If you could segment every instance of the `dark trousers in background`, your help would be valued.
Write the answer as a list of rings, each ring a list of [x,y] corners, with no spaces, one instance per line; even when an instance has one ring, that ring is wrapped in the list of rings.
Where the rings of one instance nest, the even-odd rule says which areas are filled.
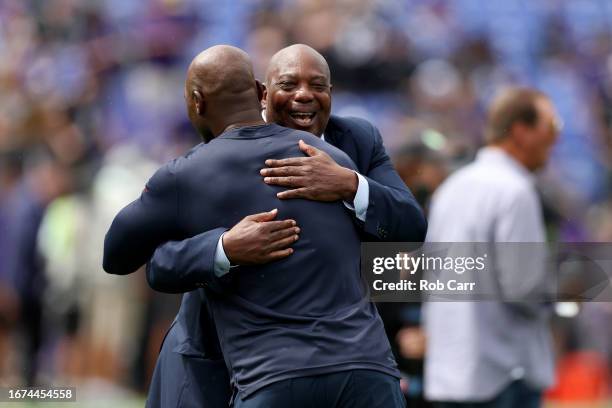
[[[522,381],[515,381],[507,387],[496,397],[492,400],[487,402],[437,402],[433,404],[437,408],[524,408],[541,408],[542,394],[541,390],[536,390],[530,387]]]
[[[40,299],[36,299],[24,297],[21,302],[21,328],[24,336],[23,349],[23,378],[26,386],[31,387],[37,385],[37,379],[39,368],[39,354],[43,341],[43,307]]]
[[[399,379],[383,373],[371,370],[352,370],[322,375],[302,377],[280,381],[267,386],[245,400],[236,397],[234,408],[377,408],[402,408],[406,406],[404,398],[400,389]]]

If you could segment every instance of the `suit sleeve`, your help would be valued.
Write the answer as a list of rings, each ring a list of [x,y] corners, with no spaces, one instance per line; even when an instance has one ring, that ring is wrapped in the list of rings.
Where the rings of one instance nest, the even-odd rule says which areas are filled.
[[[158,170],[148,182],[140,197],[121,210],[114,219],[109,230],[106,235],[104,244],[103,267],[106,272],[121,275],[132,273],[147,262],[157,246],[166,241],[179,238],[178,193],[176,177],[169,164]]]
[[[377,129],[372,126],[372,131],[374,142],[371,165],[366,176],[369,186],[369,203],[363,228],[366,233],[381,241],[424,242],[427,228],[427,223],[422,210],[414,197],[396,172],[384,148],[381,135]]]
[[[214,272],[216,247],[220,237],[226,230],[226,228],[217,228],[184,240],[167,242],[157,248],[147,266],[146,272],[147,280],[151,288],[157,291],[169,293],[178,293],[187,292],[203,286],[207,283],[215,280]]]

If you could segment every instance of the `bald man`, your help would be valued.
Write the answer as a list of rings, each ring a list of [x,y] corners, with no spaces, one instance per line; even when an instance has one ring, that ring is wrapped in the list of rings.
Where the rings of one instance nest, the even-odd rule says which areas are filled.
[[[162,167],[149,181],[141,197],[121,211],[113,222],[105,240],[104,269],[111,273],[130,273],[150,257],[157,245],[169,240],[180,240],[207,231],[225,231],[224,225],[234,225],[247,215],[273,208],[286,217],[268,234],[286,233],[293,246],[288,257],[262,266],[238,266],[230,273],[205,275],[196,286],[207,288],[186,294],[171,333],[177,345],[171,351],[199,356],[206,365],[222,352],[234,386],[236,407],[284,407],[290,404],[297,406],[403,407],[396,366],[381,321],[373,304],[367,301],[359,270],[360,241],[351,216],[340,201],[322,202],[311,200],[278,200],[277,195],[281,189],[261,182],[260,165],[268,158],[277,160],[303,156],[297,144],[301,140],[324,153],[341,166],[353,171],[357,168],[347,155],[309,133],[263,123],[259,111],[258,90],[247,55],[231,46],[212,47],[199,55],[190,66],[186,86],[186,100],[190,119],[203,138],[211,142],[197,146],[186,155]],[[190,367],[178,366],[175,375],[189,376]],[[218,332],[221,350],[216,349],[210,330]],[[188,406],[193,400],[179,396],[176,406]],[[158,401],[150,394],[149,405],[174,406]],[[200,322],[207,335],[191,328],[194,322]],[[209,379],[193,376],[190,381],[207,383]],[[207,401],[197,401],[198,406],[206,406]],[[176,338],[182,331],[185,338]],[[294,220],[302,225],[296,229]]]
[[[280,199],[304,198],[319,201],[343,200],[347,212],[352,218],[359,232],[362,241],[398,241],[419,242],[423,240],[426,232],[426,221],[415,199],[395,171],[385,151],[380,133],[374,126],[362,119],[331,116],[331,82],[329,68],[324,58],[315,50],[305,45],[297,44],[281,50],[272,57],[266,75],[266,84],[262,100],[267,120],[292,128],[307,131],[347,153],[357,166],[357,171],[340,166],[323,151],[302,142],[299,147],[307,155],[297,158],[265,161],[269,168],[260,170],[265,182],[287,188],[277,194]],[[186,240],[166,243],[157,249],[147,268],[147,279],[152,288],[164,292],[175,293],[193,290],[207,276],[228,274],[231,265],[252,264],[263,264],[290,254],[288,244],[266,232],[265,225],[276,217],[275,212],[264,214],[257,214],[242,221],[228,231],[222,230],[208,231]],[[198,336],[192,336],[193,345],[207,332],[193,324],[185,330],[197,331]]]

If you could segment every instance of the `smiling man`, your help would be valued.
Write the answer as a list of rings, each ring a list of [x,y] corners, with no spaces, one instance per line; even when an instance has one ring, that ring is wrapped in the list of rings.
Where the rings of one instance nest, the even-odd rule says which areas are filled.
[[[297,44],[281,50],[272,57],[266,75],[266,91],[264,95],[263,105],[269,121],[285,126],[306,131],[319,136],[323,133],[329,120],[329,113],[331,109],[331,85],[329,68],[324,58],[312,48],[305,45]]]
[[[331,94],[330,72],[326,61],[320,54],[310,47],[298,44],[281,50],[272,57],[266,76],[266,86],[262,103],[268,122],[274,122],[283,126],[306,131],[321,137],[330,120]],[[352,203],[357,199],[356,217],[364,222],[368,201],[367,192],[368,188],[367,181],[356,173],[338,165],[313,148],[301,143],[300,147],[311,159],[270,160],[265,163],[271,169],[263,169],[261,173],[266,183],[290,187],[294,189],[279,193],[278,198],[305,198],[326,201],[343,200],[347,203]],[[331,133],[347,133],[348,129],[338,132],[333,131],[334,125],[341,128],[345,127],[341,120],[333,118]]]
[[[394,170],[384,148],[381,135],[375,127],[363,119],[330,116],[332,87],[329,68],[324,58],[312,48],[304,45],[293,45],[278,52],[270,61],[262,103],[267,121],[314,134],[347,154],[356,163],[357,171],[339,165],[324,151],[302,142],[298,145],[304,156],[279,160],[267,159],[261,173],[264,183],[287,187],[276,196],[284,201],[299,198],[317,201],[343,201],[345,209],[352,217],[362,241],[399,241],[422,242],[426,231],[426,221],[415,199]],[[247,217],[232,227],[215,229],[181,241],[168,242],[157,249],[147,268],[147,279],[152,288],[165,292],[176,293],[194,290],[214,276],[232,278],[231,265],[265,264],[291,255],[293,241],[288,242],[284,234],[267,226],[275,224],[276,211]],[[219,361],[219,350],[205,301],[191,296],[184,298],[179,315],[162,348],[150,396],[160,392],[181,394],[180,384],[172,389],[163,386],[178,378],[186,384],[191,384],[191,401],[207,401],[198,405],[213,406],[211,394],[225,392],[221,389],[212,389],[201,378],[227,378],[211,361]],[[194,384],[204,384],[201,390],[194,390]],[[149,406],[155,406],[154,399],[149,398]]]

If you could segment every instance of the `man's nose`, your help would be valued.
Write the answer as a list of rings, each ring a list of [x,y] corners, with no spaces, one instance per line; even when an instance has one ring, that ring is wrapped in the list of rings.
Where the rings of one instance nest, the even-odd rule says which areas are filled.
[[[309,87],[305,86],[301,86],[301,88],[300,86],[296,92],[295,98],[295,102],[296,101],[304,103],[309,102],[313,99],[313,94],[309,88]]]

